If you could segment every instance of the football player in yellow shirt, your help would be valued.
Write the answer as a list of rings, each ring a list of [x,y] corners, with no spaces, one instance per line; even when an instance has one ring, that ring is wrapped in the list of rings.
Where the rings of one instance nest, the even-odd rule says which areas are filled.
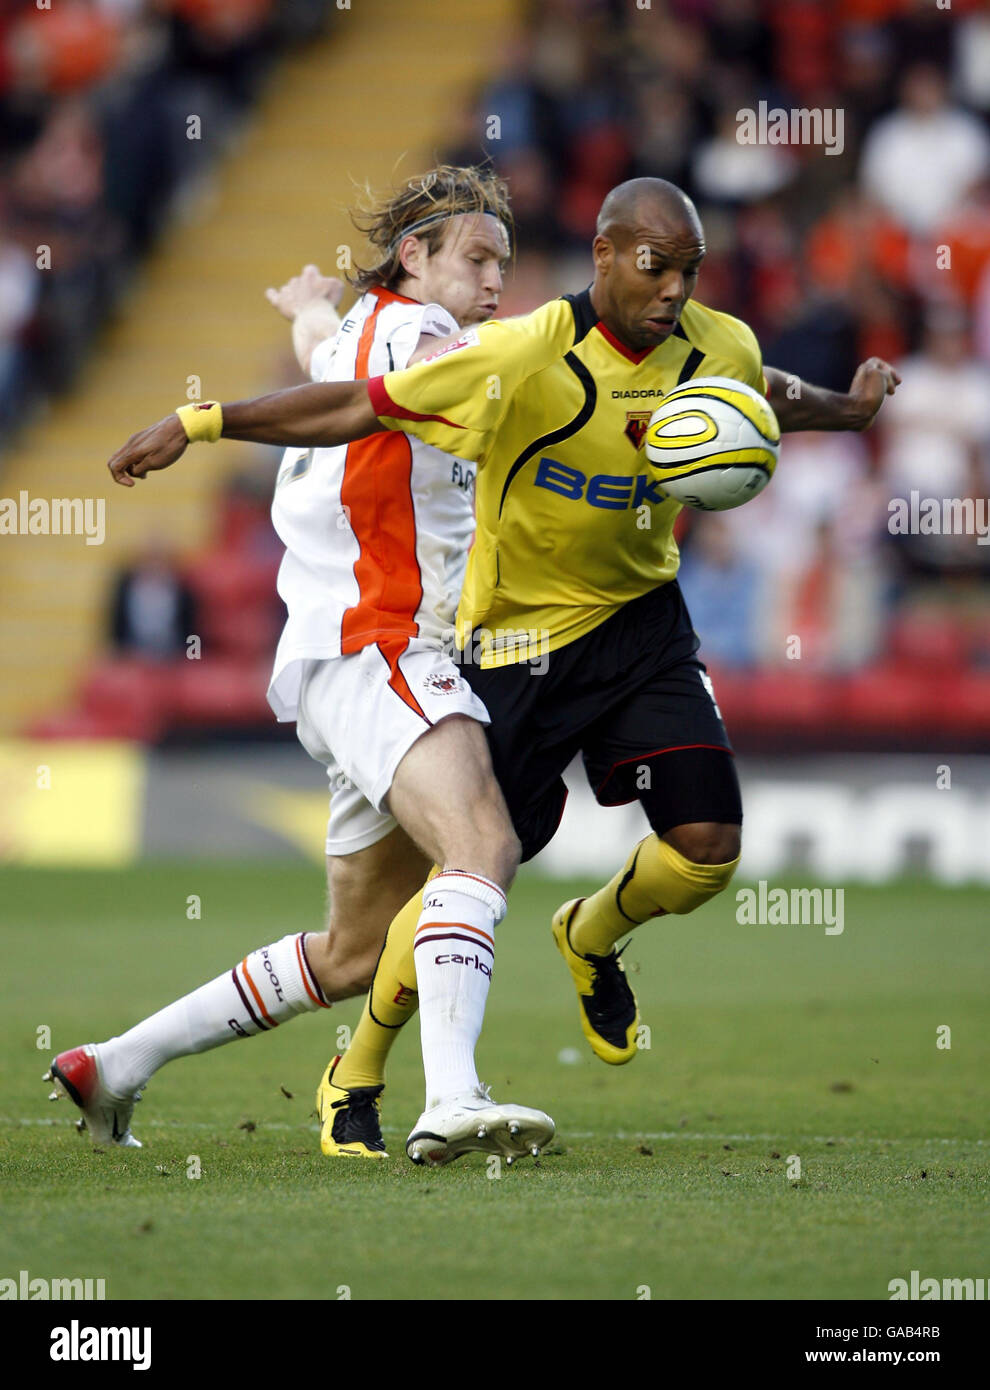
[[[732,752],[676,579],[678,554],[672,528],[680,507],[653,484],[641,445],[644,422],[666,392],[694,376],[726,376],[766,391],[784,430],[866,428],[900,379],[889,365],[875,358],[859,366],[848,393],[831,393],[762,367],[759,345],[747,324],[692,300],[706,244],[697,212],[682,191],[662,180],[637,178],[613,190],[602,205],[593,249],[595,277],[588,291],[556,300],[521,318],[485,323],[444,343],[417,366],[370,381],[306,386],[205,411],[212,419],[167,418],[132,438],[109,462],[115,480],[125,485],[175,461],[191,439],[224,437],[290,446],[343,444],[383,427],[403,430],[477,466],[477,531],[457,618],[463,675],[489,708],[491,758],[527,860],[553,837],[567,796],[561,774],[578,752],[600,804],[640,801],[652,828],[610,882],[589,898],[564,904],[554,916],[553,933],[578,991],[583,1032],[599,1058],[617,1065],[634,1057],[638,1012],[615,946],[620,937],[651,917],[690,912],[726,887],[738,864],[742,810]],[[430,931],[418,894],[392,923],[360,1027],[332,1079],[344,1103],[349,1089],[382,1083],[388,1046],[412,1010],[417,980],[414,944]]]

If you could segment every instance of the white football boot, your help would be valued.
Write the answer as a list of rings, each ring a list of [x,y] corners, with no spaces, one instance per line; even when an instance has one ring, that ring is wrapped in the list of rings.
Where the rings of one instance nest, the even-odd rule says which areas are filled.
[[[80,1110],[94,1145],[100,1147],[112,1145],[129,1148],[143,1147],[130,1131],[130,1123],[135,1103],[140,1099],[140,1093],[126,1097],[115,1096],[105,1085],[100,1067],[97,1047],[91,1044],[72,1049],[55,1057],[43,1080],[55,1083],[49,1099],[55,1102],[66,1094]]]
[[[406,1153],[414,1163],[438,1166],[454,1161],[463,1154],[476,1151],[503,1156],[510,1166],[517,1157],[529,1154],[535,1158],[555,1135],[554,1121],[542,1111],[516,1105],[499,1105],[494,1102],[487,1087],[480,1087],[466,1095],[444,1102],[424,1112],[406,1141]]]

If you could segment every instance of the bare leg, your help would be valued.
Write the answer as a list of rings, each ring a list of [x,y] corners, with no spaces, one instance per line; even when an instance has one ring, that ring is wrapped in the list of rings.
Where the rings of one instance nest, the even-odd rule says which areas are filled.
[[[327,876],[329,900],[328,926],[326,932],[307,937],[308,959],[329,1003],[364,993],[370,986],[389,924],[407,900],[423,885],[432,863],[400,826],[390,833],[373,845],[346,856],[327,856]]]

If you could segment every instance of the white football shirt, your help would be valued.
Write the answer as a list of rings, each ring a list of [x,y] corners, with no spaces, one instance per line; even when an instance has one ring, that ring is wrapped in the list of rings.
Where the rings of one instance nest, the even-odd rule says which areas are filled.
[[[286,450],[279,472],[272,507],[272,523],[287,549],[278,575],[278,591],[288,608],[288,617],[278,647],[267,697],[280,722],[295,720],[303,660],[335,658],[383,640],[422,638],[440,645],[452,628],[474,529],[474,467],[401,432],[383,431],[343,447]],[[315,349],[310,368],[314,381],[361,380],[404,368],[424,333],[441,337],[458,331],[458,325],[440,305],[419,303],[377,287],[362,296],[346,316],[337,335]]]

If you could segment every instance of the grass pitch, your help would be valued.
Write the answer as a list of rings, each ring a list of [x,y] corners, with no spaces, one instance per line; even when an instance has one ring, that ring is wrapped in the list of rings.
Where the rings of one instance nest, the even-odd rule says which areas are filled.
[[[398,1040],[384,1103],[390,1162],[326,1161],[319,1152],[312,1094],[341,1026],[357,1022],[358,1001],[166,1068],[153,1079],[133,1123],[144,1149],[97,1153],[74,1129],[70,1104],[48,1105],[41,1076],[53,1051],[108,1036],[225,969],[253,946],[320,923],[323,891],[318,871],[305,866],[174,863],[115,873],[6,870],[0,873],[0,916],[8,996],[2,1019],[3,1092],[0,1102],[0,1277],[106,1277],[108,1298],[207,1299],[221,1298],[886,1299],[892,1278],[987,1275],[987,893],[914,884],[845,890],[845,932],[828,937],[821,926],[737,926],[732,892],[690,917],[647,923],[625,954],[652,1044],[625,1068],[608,1068],[591,1056],[580,1033],[572,987],[549,935],[549,915],[562,899],[592,888],[522,877],[511,895],[478,1062],[496,1097],[546,1107],[558,1122],[558,1143],[537,1165],[527,1159],[495,1176],[483,1155],[423,1172],[404,1159],[403,1141],[422,1104],[417,1027]],[[188,895],[201,897],[202,920],[186,919]],[[935,1045],[945,1024],[951,1047]],[[36,1045],[47,1026],[52,1047]]]

